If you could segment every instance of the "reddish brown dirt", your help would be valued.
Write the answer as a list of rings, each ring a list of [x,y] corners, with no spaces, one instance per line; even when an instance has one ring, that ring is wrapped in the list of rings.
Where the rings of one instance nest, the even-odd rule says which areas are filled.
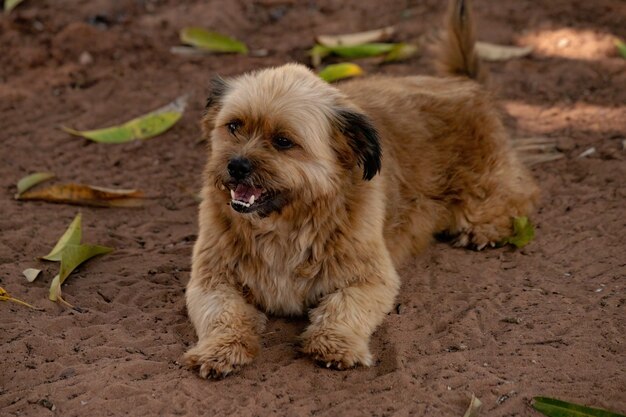
[[[395,24],[398,40],[411,40],[437,29],[444,6],[440,0],[410,1],[315,1],[297,2],[289,0],[225,1],[124,0],[114,1],[26,1],[9,16],[0,16],[0,139],[2,145],[0,171],[0,285],[16,296],[46,309],[41,313],[8,303],[0,303],[1,343],[0,415],[13,416],[225,415],[252,416],[287,415],[462,416],[473,391],[484,403],[483,416],[537,416],[528,404],[533,396],[545,395],[626,412],[626,162],[626,61],[616,56],[612,35],[626,38],[626,5],[620,0],[575,1],[475,0],[480,39],[507,44],[535,45],[532,56],[490,65],[492,85],[498,90],[514,136],[547,136],[556,139],[566,158],[532,168],[543,189],[543,200],[535,217],[537,239],[524,250],[498,249],[475,253],[438,243],[400,270],[405,282],[395,310],[373,336],[372,349],[379,361],[371,368],[339,372],[322,369],[297,353],[294,342],[307,320],[271,318],[259,359],[236,375],[216,382],[202,380],[179,365],[180,356],[195,338],[185,314],[184,287],[189,275],[190,253],[196,234],[196,192],[205,155],[198,127],[209,78],[215,74],[229,75],[289,61],[305,62],[315,34],[357,31]],[[33,171],[54,171],[62,180],[144,190],[156,197],[140,209],[97,209],[12,200],[16,180]],[[149,141],[107,146],[68,136],[57,127],[94,128],[126,120],[167,103],[183,93],[190,93],[190,105],[181,121],[170,132]],[[83,308],[82,314],[47,301],[47,288],[58,266],[33,260],[48,251],[79,210],[84,214],[84,241],[117,247],[116,253],[88,262],[70,277],[63,289],[67,300]],[[246,41],[253,50],[268,49],[267,57],[218,56],[188,57],[170,54],[179,29],[189,24],[213,28]],[[368,59],[362,63],[368,73],[409,74],[431,72],[427,53],[406,62],[380,66]],[[42,267],[43,276],[30,285],[20,274],[27,267]],[[577,156],[592,146],[597,151],[585,159]],[[79,62],[84,51],[92,55],[93,63]]]

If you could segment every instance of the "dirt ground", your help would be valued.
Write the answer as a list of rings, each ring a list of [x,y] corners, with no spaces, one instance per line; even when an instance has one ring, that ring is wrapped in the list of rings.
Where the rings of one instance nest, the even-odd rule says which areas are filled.
[[[537,238],[522,251],[503,248],[474,253],[437,243],[400,270],[404,284],[395,309],[371,340],[376,366],[341,372],[319,368],[297,352],[295,341],[307,320],[271,318],[258,359],[239,373],[222,381],[205,381],[178,365],[182,354],[196,339],[184,307],[184,287],[189,277],[191,248],[196,237],[196,192],[205,156],[198,126],[209,80],[214,74],[229,75],[289,61],[309,62],[306,53],[316,34],[344,33],[396,24],[398,40],[411,40],[438,29],[444,1],[324,1],[262,0],[248,1],[102,0],[26,1],[10,15],[0,16],[0,285],[13,295],[46,309],[40,313],[9,303],[0,303],[0,415],[7,416],[233,415],[242,416],[462,416],[473,392],[484,402],[483,416],[537,416],[528,403],[533,396],[544,395],[626,413],[626,150],[626,60],[617,57],[612,36],[626,37],[626,5],[622,0],[474,1],[480,39],[487,41],[536,47],[531,57],[489,64],[492,87],[498,90],[513,136],[546,136],[556,140],[565,158],[532,167],[544,195],[535,217]],[[12,200],[17,179],[34,171],[53,171],[62,180],[142,190],[155,197],[140,209],[99,209]],[[96,128],[127,120],[167,103],[183,93],[190,93],[190,104],[182,120],[169,132],[151,140],[120,145],[95,144],[63,133],[57,127]],[[116,247],[115,252],[85,264],[66,281],[65,299],[83,309],[82,314],[47,301],[47,291],[58,265],[33,260],[48,252],[79,210],[83,213],[84,241]],[[170,47],[178,44],[178,29],[195,24],[235,36],[255,50],[268,50],[264,57],[226,55],[191,57],[171,54]],[[409,61],[381,66],[370,60],[360,62],[368,73],[423,74],[431,72],[430,55],[425,53]],[[20,273],[29,266],[44,269],[41,277],[30,285]],[[581,159],[578,155],[593,146],[596,152]]]

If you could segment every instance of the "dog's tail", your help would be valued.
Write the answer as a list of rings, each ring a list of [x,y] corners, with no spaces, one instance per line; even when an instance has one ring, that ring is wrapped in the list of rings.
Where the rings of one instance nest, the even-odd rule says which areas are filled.
[[[438,46],[438,56],[437,65],[439,72],[445,75],[465,76],[480,82],[486,81],[486,72],[481,64],[480,60],[475,49],[475,36],[473,18],[471,9],[470,0],[450,0],[445,20],[445,33]]]

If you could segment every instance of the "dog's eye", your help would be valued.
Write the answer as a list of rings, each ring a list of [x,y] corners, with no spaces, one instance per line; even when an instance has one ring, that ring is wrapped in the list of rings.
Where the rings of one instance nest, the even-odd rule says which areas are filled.
[[[242,122],[238,120],[237,120],[229,122],[227,125],[226,125],[230,133],[234,135],[242,125]]]
[[[275,148],[279,150],[284,150],[292,148],[295,145],[292,141],[287,138],[282,136],[279,136],[274,138],[273,143]]]

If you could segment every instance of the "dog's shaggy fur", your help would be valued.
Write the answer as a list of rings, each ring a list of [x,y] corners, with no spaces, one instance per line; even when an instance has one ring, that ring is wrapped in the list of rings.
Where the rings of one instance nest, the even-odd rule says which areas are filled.
[[[205,377],[220,377],[253,360],[260,348],[260,336],[266,321],[265,313],[296,316],[308,312],[311,322],[301,338],[302,350],[317,361],[339,369],[374,363],[368,345],[370,336],[392,307],[400,285],[395,266],[427,245],[435,234],[442,231],[454,237],[456,245],[481,249],[512,234],[512,217],[528,215],[536,202],[539,190],[512,150],[491,96],[474,80],[485,77],[476,56],[469,12],[463,0],[454,0],[448,14],[448,35],[441,45],[439,63],[446,77],[370,77],[331,87],[303,66],[293,64],[267,69],[228,80],[215,80],[203,124],[210,148],[199,215],[200,233],[194,249],[192,274],[187,290],[187,309],[200,341],[185,354],[185,363]]]

